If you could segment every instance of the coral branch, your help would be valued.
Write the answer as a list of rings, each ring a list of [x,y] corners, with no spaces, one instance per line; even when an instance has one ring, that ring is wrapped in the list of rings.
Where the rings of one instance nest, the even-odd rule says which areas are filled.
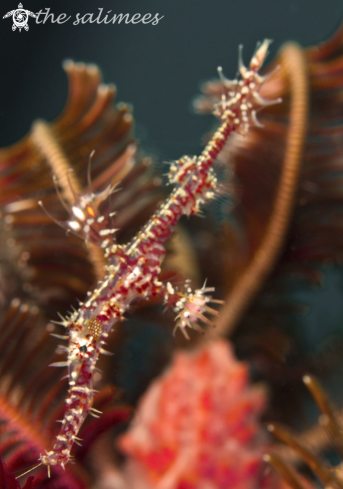
[[[206,344],[190,352],[180,352],[176,354],[170,367],[162,376],[155,380],[140,402],[130,430],[119,439],[119,446],[128,457],[123,472],[123,487],[134,489],[141,488],[196,488],[205,487],[214,489],[263,487],[267,489],[269,485],[261,483],[261,474],[263,470],[262,454],[266,447],[266,442],[259,419],[265,405],[266,399],[264,390],[259,387],[249,385],[247,365],[236,360],[228,343],[220,340]]]

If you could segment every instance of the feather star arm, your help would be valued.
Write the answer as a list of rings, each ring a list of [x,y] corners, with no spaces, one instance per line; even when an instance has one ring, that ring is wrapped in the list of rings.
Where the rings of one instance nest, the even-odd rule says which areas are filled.
[[[64,416],[59,434],[52,450],[40,456],[41,462],[49,467],[57,464],[63,467],[71,460],[70,452],[81,426],[88,414],[92,414],[93,390],[93,374],[99,354],[104,353],[103,347],[110,332],[115,324],[121,321],[133,300],[162,295],[167,305],[173,308],[177,315],[177,326],[184,332],[187,327],[199,329],[198,321],[210,323],[203,313],[217,314],[215,310],[207,306],[208,302],[219,302],[206,295],[214,289],[205,287],[193,292],[187,284],[183,292],[174,288],[170,283],[164,284],[158,280],[165,251],[163,244],[170,235],[181,216],[197,214],[203,204],[214,196],[216,188],[216,179],[212,166],[233,130],[245,134],[251,125],[257,125],[256,110],[273,102],[263,100],[257,92],[264,80],[258,73],[267,53],[269,41],[265,40],[255,53],[247,69],[240,60],[239,68],[241,80],[226,80],[220,72],[223,83],[223,96],[213,112],[223,122],[199,157],[184,157],[171,165],[168,178],[175,187],[171,194],[136,236],[127,245],[118,245],[115,241],[115,229],[109,229],[109,219],[99,213],[98,205],[111,191],[110,187],[102,194],[97,195],[89,193],[79,198],[70,209],[72,218],[64,224],[85,239],[95,242],[104,249],[107,266],[105,278],[88,296],[80,308],[61,323],[69,329],[68,361],[60,363],[69,367],[69,389]]]

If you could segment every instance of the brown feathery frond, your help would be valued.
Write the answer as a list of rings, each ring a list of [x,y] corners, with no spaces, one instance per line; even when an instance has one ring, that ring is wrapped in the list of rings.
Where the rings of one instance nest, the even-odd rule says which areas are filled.
[[[3,316],[0,329],[0,456],[4,458],[9,471],[23,471],[27,468],[36,466],[38,457],[46,445],[59,429],[56,420],[63,416],[67,382],[60,382],[60,369],[49,368],[48,365],[60,359],[59,355],[53,354],[52,349],[55,345],[52,341],[47,341],[47,336],[54,325],[45,326],[46,321],[36,306],[32,307],[22,303],[18,299],[14,299]],[[46,469],[37,469],[41,482],[37,487],[55,487],[79,489],[89,487],[90,475],[82,468],[84,459],[97,437],[119,423],[127,422],[131,414],[131,410],[125,406],[113,406],[114,394],[113,388],[104,387],[95,396],[95,408],[104,412],[102,424],[97,420],[87,423],[80,435],[84,440],[81,448],[75,450],[75,464],[70,466],[66,472],[58,468],[53,471],[51,480],[47,479]]]
[[[84,297],[95,281],[95,270],[99,279],[103,273],[102,250],[89,244],[87,249],[82,241],[73,235],[69,236],[36,204],[41,199],[49,213],[57,220],[66,219],[62,203],[69,209],[81,194],[100,193],[105,186],[121,186],[101,204],[103,214],[108,213],[113,227],[118,228],[116,239],[126,241],[155,209],[159,179],[151,177],[149,158],[136,158],[132,127],[133,120],[129,108],[123,104],[112,107],[115,89],[100,84],[100,73],[96,67],[68,62],[65,66],[70,80],[70,94],[65,110],[57,120],[50,124],[40,121],[34,123],[30,135],[12,147],[0,151],[0,183],[5,187],[0,199],[0,209],[3,219],[0,229],[2,240],[0,247],[1,272],[0,287],[4,304],[16,295],[40,306],[46,317],[53,317],[55,311],[64,314],[76,297]],[[6,392],[6,396],[21,383],[17,406],[29,414],[30,422],[45,433],[47,439],[53,438],[56,430],[55,419],[62,417],[63,407],[57,401],[65,392],[65,383],[57,381],[56,369],[45,369],[39,373],[39,377],[26,378],[31,371],[21,362],[16,371],[14,359],[18,359],[17,343],[12,341],[3,370],[13,369]],[[82,448],[82,458],[89,451],[97,435],[117,422],[128,417],[128,411],[105,408],[104,413],[106,422],[101,425],[86,426],[87,439]],[[50,352],[53,342],[47,341],[48,332],[44,330],[34,350],[22,344],[22,355],[28,363],[38,353],[40,365],[47,364],[41,354],[47,345]],[[11,327],[5,337],[9,339],[16,334]],[[58,364],[59,357],[50,361]],[[14,456],[17,466],[21,462]],[[94,149],[91,162],[87,163]],[[36,338],[36,327],[32,325]],[[52,173],[55,177],[55,190]],[[42,447],[37,453],[44,452]]]
[[[146,170],[150,163],[148,158],[136,158],[136,146],[133,136],[133,118],[130,107],[125,104],[112,105],[116,94],[115,86],[101,83],[101,75],[97,66],[69,61],[63,65],[69,79],[69,98],[61,115],[51,123],[37,121],[33,123],[31,132],[20,141],[12,146],[0,150],[0,183],[2,188],[0,203],[2,244],[0,250],[2,277],[0,300],[5,303],[10,297],[19,296],[33,301],[44,307],[48,304],[63,313],[76,297],[83,297],[91,285],[103,275],[103,251],[89,242],[87,250],[79,239],[65,234],[37,204],[40,199],[48,211],[57,220],[64,220],[65,213],[56,192],[52,177],[62,199],[72,206],[76,197],[86,192],[98,192],[108,184],[116,185],[121,182],[121,189],[107,203],[110,210],[113,227],[122,229],[117,236],[130,231],[133,223],[137,228],[155,207],[156,195],[152,191],[159,183],[159,179],[152,179]],[[93,151],[92,162],[86,164]],[[119,209],[121,214],[113,215]]]
[[[241,233],[225,244],[227,275],[228,298],[222,310],[221,316],[216,322],[217,328],[209,334],[216,335],[226,333],[233,329],[245,308],[264,282],[270,272],[279,253],[287,232],[295,201],[302,157],[302,151],[307,128],[308,106],[308,87],[306,61],[300,47],[294,44],[289,44],[283,47],[280,56],[280,69],[266,79],[265,84],[270,85],[282,70],[283,78],[289,87],[290,99],[284,101],[278,106],[264,109],[260,117],[263,128],[253,128],[245,138],[237,136],[221,157],[221,161],[233,162],[236,177],[240,185],[240,202],[233,211],[233,221],[239,223]],[[213,82],[203,88],[212,97],[216,97],[219,87]],[[202,106],[201,100],[196,103],[199,110]],[[260,92],[265,93],[267,89]]]
[[[263,456],[264,461],[270,464],[278,471],[282,478],[291,489],[305,489],[309,489],[307,484],[304,486],[299,476],[293,469],[290,465],[286,463],[277,455],[273,453],[268,453]]]
[[[342,489],[343,485],[342,463],[334,467],[316,454],[330,446],[335,448],[342,459],[343,453],[343,441],[341,420],[337,412],[333,409],[327,396],[318,382],[311,376],[305,374],[303,381],[311,393],[322,414],[319,418],[319,422],[315,429],[310,430],[310,438],[307,433],[298,436],[292,433],[287,429],[277,424],[269,424],[268,430],[282,442],[286,445],[287,450],[281,445],[275,445],[270,453],[265,454],[265,460],[273,465],[275,469],[279,471],[281,475],[290,486],[294,489],[299,489],[303,487],[300,475],[295,472],[289,462],[293,463],[305,462],[312,471],[320,480],[325,488],[332,487]],[[326,441],[320,436],[320,443],[312,438],[311,432],[318,432],[318,428],[326,433]]]
[[[44,335],[44,320],[37,309],[21,303],[18,299],[14,299],[2,320],[1,329],[1,353],[0,368],[1,372],[0,393],[0,454],[5,460],[10,471],[20,470],[29,466],[37,465],[37,456],[50,438],[51,434],[45,430],[43,421],[48,416],[56,402],[61,402],[60,396],[56,393],[47,410],[39,420],[35,419],[40,402],[44,403],[45,396],[49,394],[49,387],[57,382],[56,374],[53,369],[47,369],[42,373],[42,367],[51,355],[51,343],[40,341]],[[67,473],[59,473],[55,477],[67,477],[65,487],[86,487],[86,473],[82,477]]]
[[[240,201],[233,210],[230,218],[232,225],[224,225],[222,243],[224,267],[224,285],[227,291],[227,298],[215,331],[210,332],[213,336],[231,333],[240,323],[243,313],[249,311],[244,323],[247,332],[257,329],[257,325],[275,322],[289,308],[284,299],[287,288],[284,278],[295,277],[316,285],[322,280],[317,267],[327,260],[341,261],[343,251],[342,228],[342,206],[343,202],[342,183],[343,168],[341,154],[343,150],[342,121],[343,26],[333,39],[313,48],[303,49],[293,43],[284,45],[272,66],[279,66],[263,85],[261,97],[282,97],[282,103],[272,107],[266,107],[259,117],[264,129],[254,127],[245,138],[236,136],[221,156],[221,161],[233,166],[240,189]],[[218,83],[210,82],[203,87],[206,96],[195,101],[197,110],[204,111],[221,97],[222,89]],[[270,308],[272,296],[275,309]],[[252,302],[258,292],[260,293],[251,307]]]

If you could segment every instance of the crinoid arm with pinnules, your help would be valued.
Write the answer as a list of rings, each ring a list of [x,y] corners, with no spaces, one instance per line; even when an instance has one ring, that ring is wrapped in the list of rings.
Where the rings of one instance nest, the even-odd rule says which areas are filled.
[[[214,113],[222,123],[199,157],[183,157],[170,165],[169,180],[174,186],[174,190],[148,222],[129,243],[122,245],[117,244],[115,238],[116,229],[111,228],[111,215],[100,214],[100,204],[113,190],[110,186],[100,194],[89,193],[82,195],[75,194],[75,203],[69,207],[70,219],[63,224],[66,228],[103,248],[106,262],[104,279],[90,292],[78,310],[60,323],[68,329],[66,337],[69,341],[68,356],[65,362],[58,362],[57,366],[69,366],[69,388],[65,411],[60,431],[53,449],[40,456],[41,463],[47,465],[50,474],[50,466],[57,465],[64,467],[71,459],[70,453],[81,426],[88,414],[99,415],[92,407],[93,397],[93,375],[99,355],[105,352],[103,348],[108,336],[115,324],[122,320],[132,301],[161,295],[166,305],[176,312],[176,326],[187,336],[186,328],[200,329],[199,323],[212,324],[205,314],[219,314],[208,304],[212,302],[221,302],[208,295],[215,289],[207,287],[192,291],[187,281],[183,288],[177,288],[169,282],[165,284],[159,280],[161,265],[165,255],[164,242],[172,233],[181,215],[197,215],[205,203],[215,197],[217,180],[212,166],[233,131],[245,134],[251,126],[259,124],[255,113],[265,105],[278,101],[263,100],[259,94],[259,89],[265,78],[258,73],[267,54],[269,41],[265,40],[257,49],[248,68],[240,61],[239,66],[241,79],[232,81],[225,78],[219,68],[223,86],[222,100],[214,107]]]

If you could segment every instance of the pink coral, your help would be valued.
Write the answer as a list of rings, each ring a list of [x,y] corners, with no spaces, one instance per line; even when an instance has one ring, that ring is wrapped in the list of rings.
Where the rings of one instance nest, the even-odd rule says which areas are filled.
[[[119,442],[120,447],[129,457],[125,470],[125,476],[131,488],[186,489],[196,488],[201,489],[229,488],[242,489],[257,488],[259,479],[262,486],[263,468],[262,455],[266,445],[258,419],[265,405],[265,396],[263,390],[249,385],[248,368],[246,364],[237,361],[234,357],[229,344],[223,341],[216,341],[191,352],[181,352],[176,355],[171,366],[162,377],[154,382],[142,400],[129,432],[122,436]]]

